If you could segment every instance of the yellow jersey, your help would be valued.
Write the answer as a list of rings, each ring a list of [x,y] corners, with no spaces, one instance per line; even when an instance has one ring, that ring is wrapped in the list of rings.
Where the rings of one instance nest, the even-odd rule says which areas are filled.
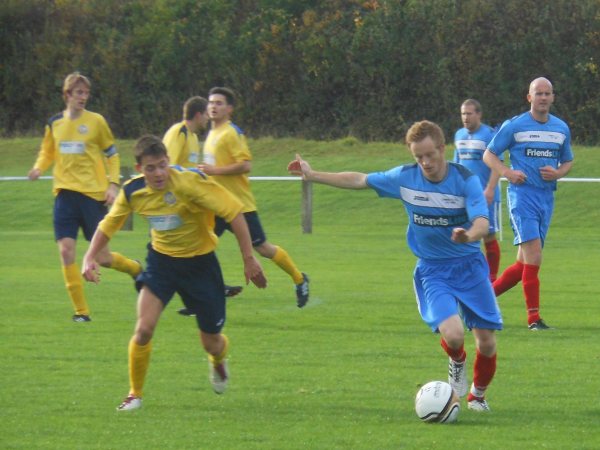
[[[199,164],[200,158],[200,147],[197,135],[189,130],[184,120],[170,127],[163,137],[163,143],[165,144],[171,164],[189,168],[194,168]]]
[[[205,163],[219,167],[245,161],[251,161],[252,157],[245,136],[240,128],[229,121],[219,126],[211,129],[206,138],[203,149],[203,158]],[[243,212],[247,212],[256,211],[256,202],[250,188],[249,177],[245,174],[239,174],[235,175],[217,175],[213,176],[214,179],[237,197],[241,201],[244,206]]]
[[[174,257],[193,257],[211,252],[217,247],[218,237],[213,233],[215,214],[230,222],[242,211],[242,204],[224,188],[201,172],[195,169],[190,170],[171,166],[169,170],[169,179],[166,189],[158,191],[147,185],[143,175],[134,178],[125,183],[109,212],[97,227],[110,238],[122,226],[130,213],[135,212],[148,220],[151,231],[151,244],[153,249],[162,254]]]
[[[64,112],[53,116],[48,122],[45,128],[45,133],[38,156],[34,166],[42,172],[46,171],[54,162],[53,177],[53,191],[55,196],[62,189],[79,192],[100,201],[104,201],[109,182],[120,184],[120,158],[115,147],[113,135],[105,119],[99,114],[85,110],[78,118],[73,120],[67,117]]]

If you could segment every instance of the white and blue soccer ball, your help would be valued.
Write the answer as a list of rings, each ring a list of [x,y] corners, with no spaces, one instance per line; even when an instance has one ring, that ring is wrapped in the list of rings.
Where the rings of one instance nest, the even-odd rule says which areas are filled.
[[[449,423],[456,422],[460,411],[460,399],[448,383],[441,381],[431,381],[422,386],[416,394],[415,403],[416,414],[422,421],[430,423]]]

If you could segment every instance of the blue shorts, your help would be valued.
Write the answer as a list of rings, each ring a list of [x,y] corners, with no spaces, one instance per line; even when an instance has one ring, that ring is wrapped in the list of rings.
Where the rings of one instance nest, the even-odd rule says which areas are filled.
[[[437,332],[440,324],[451,316],[459,314],[469,329],[473,328],[497,330],[502,329],[502,318],[489,277],[489,269],[485,258],[480,251],[470,256],[433,261],[420,259],[417,263],[414,273],[414,286],[418,308],[422,318],[433,331]]]
[[[224,325],[226,316],[225,311],[225,288],[220,265],[214,252],[189,258],[177,258],[162,254],[152,249],[149,244],[145,270],[136,278],[136,286],[139,290],[143,286],[148,287],[162,302],[166,307],[176,292],[180,295],[185,306],[196,314],[196,320],[201,331],[208,333],[219,333]]]
[[[77,239],[79,228],[82,229],[85,239],[90,241],[96,229],[99,222],[103,219],[107,212],[107,208],[104,203],[87,196],[79,192],[61,189],[55,199],[53,217],[55,240],[59,240],[63,238],[70,238]]]
[[[501,206],[501,202],[494,201],[488,206],[489,216],[489,225],[488,234],[494,234],[498,232],[500,228],[499,227],[499,211]]]
[[[543,247],[550,224],[553,212],[554,204],[554,196],[553,191],[536,188],[525,185],[515,185],[511,184],[507,190],[507,204],[509,212],[511,225],[514,235],[514,239],[513,244],[516,245],[536,239],[540,239]]]
[[[252,242],[253,248],[266,242],[266,236],[262,227],[257,211],[243,213],[246,220]],[[226,229],[230,231],[232,230],[230,224],[220,217],[216,217],[214,231],[216,235],[220,237]]]

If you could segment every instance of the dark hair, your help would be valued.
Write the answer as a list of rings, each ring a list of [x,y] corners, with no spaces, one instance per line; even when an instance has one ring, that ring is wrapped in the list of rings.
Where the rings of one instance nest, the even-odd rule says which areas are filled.
[[[134,156],[137,164],[141,164],[142,158],[145,156],[153,156],[158,157],[167,155],[167,150],[164,144],[161,139],[156,136],[147,134],[140,137],[136,142],[134,146]]]
[[[205,98],[199,96],[195,96],[190,98],[184,103],[183,108],[183,120],[192,120],[198,112],[202,113],[206,111],[208,102]]]
[[[226,100],[228,105],[235,106],[236,100],[235,94],[234,93],[232,89],[225,87],[214,87],[210,89],[209,93],[209,97],[214,94],[222,95],[224,96]]]
[[[420,142],[429,136],[433,141],[436,146],[443,146],[445,142],[444,134],[442,130],[438,125],[431,121],[423,120],[424,121],[417,122],[412,125],[407,132],[406,137],[406,144],[410,147],[411,144]]]

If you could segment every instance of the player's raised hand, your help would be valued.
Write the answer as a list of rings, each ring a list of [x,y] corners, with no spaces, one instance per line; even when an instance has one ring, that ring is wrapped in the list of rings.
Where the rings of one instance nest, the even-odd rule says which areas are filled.
[[[291,174],[303,176],[301,177],[306,178],[312,169],[307,161],[303,160],[299,154],[296,154],[296,159],[293,160],[288,164],[287,169]]]

